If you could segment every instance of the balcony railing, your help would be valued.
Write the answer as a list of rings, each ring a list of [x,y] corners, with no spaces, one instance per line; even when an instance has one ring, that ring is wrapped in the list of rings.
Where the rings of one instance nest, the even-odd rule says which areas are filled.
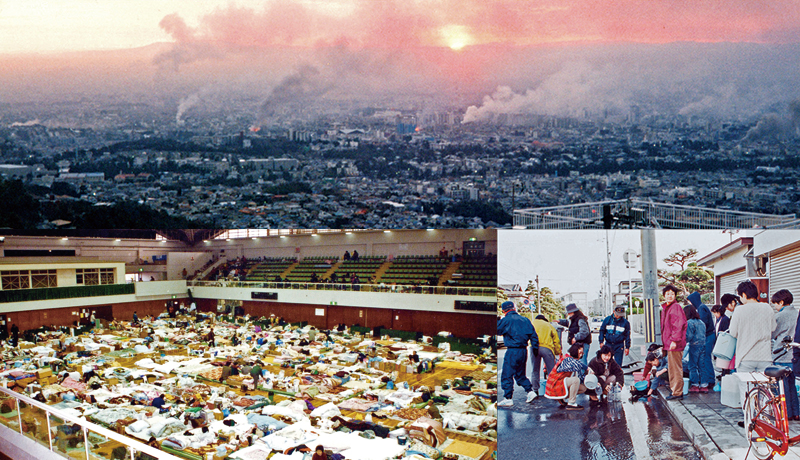
[[[78,286],[11,290],[4,290],[0,291],[0,303],[52,300],[74,298],[104,296],[135,294],[135,286],[132,284],[112,284],[108,285]]]
[[[14,410],[0,415],[0,423],[12,430],[35,441],[56,454],[72,459],[105,459],[110,458],[107,445],[110,441],[116,441],[126,448],[125,458],[135,460],[137,452],[142,452],[160,460],[182,460],[177,457],[131,438],[80,418],[66,414],[59,410],[0,386],[0,401],[4,402],[10,398],[14,400],[11,406]],[[82,452],[71,445],[79,446],[83,445]]]
[[[333,283],[286,282],[240,281],[233,281],[219,280],[217,281],[196,281],[190,282],[190,286],[203,287],[228,287],[258,289],[281,289],[304,290],[376,292],[379,293],[445,295],[495,297],[498,289],[485,287],[483,288],[451,286],[426,286],[404,285],[368,284]]]

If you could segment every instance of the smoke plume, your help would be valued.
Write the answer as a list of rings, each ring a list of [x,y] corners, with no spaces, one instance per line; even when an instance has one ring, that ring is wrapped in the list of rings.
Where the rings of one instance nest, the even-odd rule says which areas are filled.
[[[176,123],[181,126],[184,122],[183,117],[187,110],[195,106],[200,102],[200,95],[196,93],[185,97],[180,100],[176,116]]]
[[[322,96],[330,90],[332,85],[324,78],[316,67],[309,65],[304,65],[280,81],[272,90],[261,105],[262,112],[266,115],[274,115],[280,108],[290,104],[303,104],[313,100]]]
[[[41,122],[38,118],[36,119],[31,120],[24,122],[15,122],[10,124],[9,127],[27,127],[39,125],[41,124]]]
[[[757,122],[755,126],[751,127],[743,139],[743,142],[753,142],[761,140],[780,140],[797,136],[800,125],[800,100],[795,100],[788,104],[787,111],[783,113],[769,113],[765,115]]]

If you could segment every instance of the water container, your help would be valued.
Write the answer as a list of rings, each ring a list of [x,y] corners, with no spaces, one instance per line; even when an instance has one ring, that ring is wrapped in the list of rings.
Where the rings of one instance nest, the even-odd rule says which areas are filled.
[[[689,378],[684,378],[683,381],[683,395],[688,395],[689,393],[690,384],[689,382]]]
[[[740,401],[739,384],[739,380],[734,374],[729,374],[722,377],[721,384],[721,388],[720,403],[725,406],[740,409],[742,406]]]
[[[712,352],[715,357],[730,360],[734,356],[736,343],[736,339],[727,332],[720,332]]]
[[[538,390],[538,392],[539,396],[543,396],[545,395],[546,387],[546,381],[544,380],[540,380],[540,384]]]

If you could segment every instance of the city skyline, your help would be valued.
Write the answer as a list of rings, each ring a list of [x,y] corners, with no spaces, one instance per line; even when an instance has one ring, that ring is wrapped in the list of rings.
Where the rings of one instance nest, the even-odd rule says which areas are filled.
[[[684,9],[667,2],[516,1],[342,0],[76,2],[32,1],[0,4],[0,130],[4,177],[24,180],[33,198],[50,203],[47,222],[81,222],[79,213],[62,211],[63,200],[79,199],[84,207],[130,200],[179,216],[222,225],[409,226],[503,226],[514,209],[629,198],[775,214],[797,213],[799,158],[795,143],[800,133],[800,61],[799,6],[792,2],[707,2]]]

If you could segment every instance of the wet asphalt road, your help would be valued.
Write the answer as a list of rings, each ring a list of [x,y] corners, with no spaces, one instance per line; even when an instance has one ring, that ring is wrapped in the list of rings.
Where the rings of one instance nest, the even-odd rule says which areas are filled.
[[[701,456],[673,419],[661,400],[655,397],[646,402],[640,401],[630,402],[628,386],[633,382],[632,376],[626,376],[626,387],[621,395],[623,400],[590,407],[587,395],[579,395],[577,402],[585,407],[581,411],[564,410],[558,402],[540,396],[532,404],[525,404],[525,391],[517,385],[514,392],[514,405],[511,409],[502,408],[498,410],[498,460],[561,459],[692,459],[701,460]],[[505,349],[500,349],[498,358],[501,368]],[[596,351],[593,347],[589,356],[593,356]],[[528,366],[528,376],[532,369]],[[502,401],[502,388],[499,397]]]

